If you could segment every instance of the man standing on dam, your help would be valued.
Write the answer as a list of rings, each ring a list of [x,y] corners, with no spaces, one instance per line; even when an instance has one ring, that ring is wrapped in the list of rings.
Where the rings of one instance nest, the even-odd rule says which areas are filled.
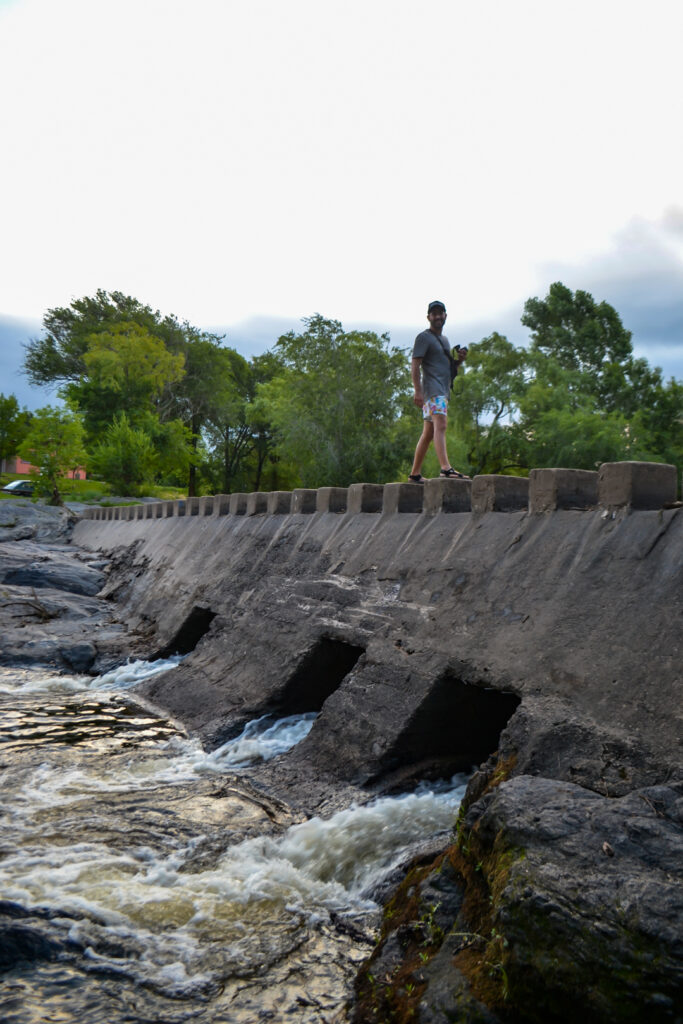
[[[443,302],[436,300],[429,303],[427,317],[430,326],[416,337],[411,358],[411,373],[414,390],[413,400],[415,405],[422,408],[423,418],[423,430],[417,444],[409,480],[416,483],[423,483],[425,479],[421,473],[422,465],[432,440],[440,466],[440,478],[470,479],[451,467],[447,454],[446,441],[447,411],[452,382],[467,354],[467,347],[456,346],[453,356],[450,344],[443,331],[447,316],[446,308]]]

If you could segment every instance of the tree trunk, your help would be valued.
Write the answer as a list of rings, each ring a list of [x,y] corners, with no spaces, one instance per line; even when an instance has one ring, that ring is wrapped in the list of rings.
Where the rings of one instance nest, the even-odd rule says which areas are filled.
[[[188,483],[188,497],[192,497],[196,496],[196,455],[197,449],[199,424],[198,417],[193,416],[191,422],[192,438],[191,445],[193,452],[193,456],[189,466]]]

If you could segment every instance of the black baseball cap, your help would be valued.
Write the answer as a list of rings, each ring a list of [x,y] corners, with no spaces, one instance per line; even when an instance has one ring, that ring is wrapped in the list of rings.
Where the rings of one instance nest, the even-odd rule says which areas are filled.
[[[435,300],[430,302],[428,308],[428,314],[438,308],[446,312],[446,308],[443,302],[439,300]]]

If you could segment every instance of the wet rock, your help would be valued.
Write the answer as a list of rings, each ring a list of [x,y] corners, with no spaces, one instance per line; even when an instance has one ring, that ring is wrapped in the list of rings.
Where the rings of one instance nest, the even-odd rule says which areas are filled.
[[[0,922],[0,970],[9,970],[23,961],[49,960],[55,958],[59,951],[59,945],[38,930],[26,924]]]
[[[675,1022],[683,993],[683,937],[679,929],[683,913],[683,878],[681,874],[681,785],[649,787],[614,800],[571,784],[520,775],[506,782],[471,806],[462,824],[461,849],[470,865],[479,864],[483,890],[491,905],[470,917],[469,927],[487,940],[478,962],[479,974],[498,974],[500,1005],[525,1014],[524,1020],[649,1021]]]
[[[78,518],[70,509],[48,506],[42,503],[22,499],[0,500],[0,542],[32,539],[41,542],[68,541]]]
[[[70,666],[75,673],[87,673],[91,668],[94,663],[97,656],[97,647],[92,643],[85,641],[60,648],[59,652],[61,656]]]
[[[95,597],[106,577],[99,568],[82,563],[84,555],[76,546],[54,543],[39,543],[33,538],[0,547],[0,664],[15,667],[39,667],[71,672],[91,672],[107,670],[137,655],[145,656],[151,648],[140,631],[129,632],[127,625],[119,620],[110,602]]]
[[[67,563],[62,559],[60,563],[50,562],[41,562],[19,567],[0,570],[0,582],[23,587],[55,589],[87,596],[93,596],[101,590],[106,578],[103,574],[96,570],[73,562]]]

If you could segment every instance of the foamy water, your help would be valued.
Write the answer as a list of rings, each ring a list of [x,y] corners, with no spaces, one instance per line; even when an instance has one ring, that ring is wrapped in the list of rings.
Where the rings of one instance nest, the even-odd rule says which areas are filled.
[[[83,999],[94,999],[90,975],[118,978],[125,988],[142,986],[157,999],[212,1000],[213,1012],[206,1021],[249,1020],[256,986],[258,1007],[271,1007],[271,986],[283,986],[291,971],[303,971],[311,986],[347,986],[364,947],[333,930],[330,915],[342,915],[373,931],[377,907],[363,894],[403,859],[414,844],[451,828],[466,784],[463,777],[407,794],[347,808],[326,819],[316,817],[279,831],[262,807],[235,783],[235,770],[282,755],[305,736],[315,723],[315,714],[251,721],[240,735],[211,753],[146,709],[131,703],[131,687],[151,674],[174,666],[136,662],[97,679],[2,672],[2,703],[24,719],[1,735],[13,737],[16,763],[5,772],[0,887],[3,897],[29,909],[50,908],[49,930],[70,954],[71,971],[83,986]],[[40,1005],[53,984],[41,967],[32,975],[20,1009],[6,1020],[31,1022],[30,1007]],[[135,1015],[115,1017],[109,997],[96,988],[103,1021],[136,1020]],[[282,1006],[283,1020],[325,1020],[296,1011],[296,997]],[[93,723],[83,740],[73,742],[67,728],[84,717]],[[157,1005],[144,1011],[168,1020]]]

